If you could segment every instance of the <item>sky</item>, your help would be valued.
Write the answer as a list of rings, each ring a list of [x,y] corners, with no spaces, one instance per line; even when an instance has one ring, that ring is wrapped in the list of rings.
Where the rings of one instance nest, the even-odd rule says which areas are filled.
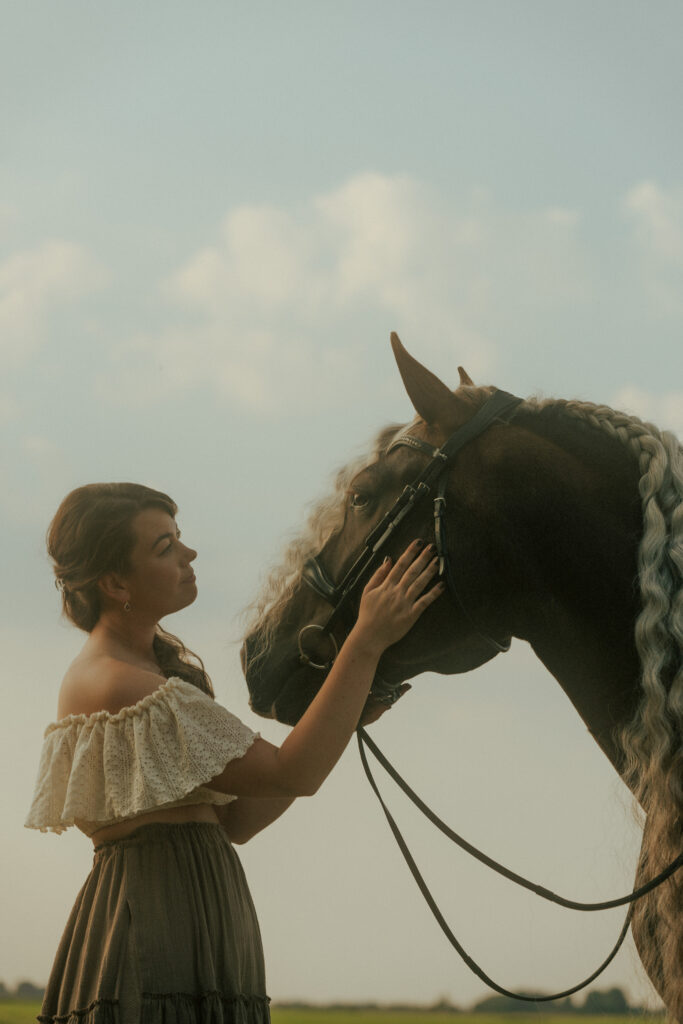
[[[45,726],[56,718],[58,684],[85,637],[61,619],[43,539],[65,493],[89,481],[133,479],[173,495],[184,540],[197,549],[198,601],[163,623],[203,657],[219,700],[276,744],[288,730],[251,714],[239,663],[240,615],[337,468],[359,454],[385,423],[409,421],[414,415],[390,353],[389,332],[452,387],[461,363],[473,379],[514,392],[602,401],[683,434],[683,145],[677,109],[683,83],[683,8],[676,2],[500,0],[165,2],[105,4],[5,0],[0,41],[0,372],[3,694],[0,741],[5,826],[1,877],[0,980],[45,982],[69,911],[92,863],[92,844],[74,829],[59,837],[24,830]],[[407,696],[373,728],[373,736],[424,799],[469,840],[522,874],[577,900],[619,896],[631,886],[640,835],[625,789],[559,688],[522,642],[506,654],[465,677],[421,676]],[[488,992],[451,951],[411,880],[364,777],[353,742],[317,797],[299,800],[281,820],[239,850],[260,916],[272,999],[474,1002]],[[621,912],[583,916],[545,905],[489,874],[447,845],[388,787],[389,800],[455,932],[470,954],[506,988],[563,989],[591,972],[617,938]],[[620,985],[635,1002],[654,999],[630,942],[594,987]]]

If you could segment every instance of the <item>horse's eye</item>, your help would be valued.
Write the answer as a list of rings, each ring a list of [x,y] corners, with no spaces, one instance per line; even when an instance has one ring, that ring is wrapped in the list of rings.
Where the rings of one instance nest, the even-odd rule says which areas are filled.
[[[357,492],[350,492],[350,507],[356,510],[360,510],[366,508],[369,503],[369,500],[367,496]]]

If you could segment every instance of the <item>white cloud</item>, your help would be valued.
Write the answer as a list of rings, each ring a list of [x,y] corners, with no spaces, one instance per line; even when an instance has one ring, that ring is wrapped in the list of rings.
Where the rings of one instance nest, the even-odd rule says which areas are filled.
[[[635,415],[644,420],[653,423],[662,430],[671,430],[683,439],[683,391],[672,391],[656,394],[635,386],[626,386],[616,394],[611,404],[613,407]]]
[[[643,182],[630,190],[626,197],[625,204],[626,210],[633,216],[640,241],[664,261],[674,263],[683,266],[683,194],[675,191],[669,192],[653,182]]]
[[[86,250],[80,246],[64,240],[50,240],[33,249],[13,254],[0,264],[0,354],[6,363],[21,362],[45,341],[48,314],[88,293],[99,285],[102,279],[102,273]]]
[[[243,206],[229,213],[221,227],[218,244],[199,251],[167,283],[168,294],[210,314],[233,318],[247,307],[252,314],[257,303],[263,317],[285,311],[318,321],[363,299],[385,308],[399,309],[405,301],[405,290],[411,265],[424,240],[418,212],[422,203],[418,187],[407,178],[365,174],[350,180],[337,191],[315,198],[294,214],[271,206]]]
[[[639,184],[629,191],[624,202],[624,209],[633,226],[634,234],[648,290],[657,307],[663,312],[669,314],[680,314],[683,309],[683,192],[679,189],[666,190],[655,182],[647,181]]]
[[[337,188],[291,209],[267,205],[240,206],[229,212],[220,225],[215,240],[188,257],[163,285],[162,293],[172,312],[174,326],[128,339],[113,356],[116,391],[132,401],[149,402],[144,369],[163,367],[165,396],[206,385],[249,410],[284,414],[304,401],[309,409],[366,397],[358,378],[373,379],[367,370],[369,333],[381,324],[383,344],[394,328],[408,341],[419,339],[421,357],[429,361],[440,355],[453,362],[453,348],[474,379],[490,378],[497,358],[493,337],[505,331],[504,306],[536,312],[581,302],[588,289],[576,212],[559,206],[514,215],[498,210],[485,190],[476,190],[461,203],[434,193],[406,175],[385,175],[367,172],[353,177]],[[101,377],[97,390],[103,397],[114,392],[110,373]]]
[[[559,227],[565,227],[572,228],[578,224],[580,218],[577,211],[561,207],[550,207],[545,212],[545,217],[548,223],[557,225]]]

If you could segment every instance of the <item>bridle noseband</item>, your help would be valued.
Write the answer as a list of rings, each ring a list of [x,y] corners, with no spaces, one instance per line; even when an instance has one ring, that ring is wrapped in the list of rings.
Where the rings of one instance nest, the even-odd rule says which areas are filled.
[[[497,389],[471,419],[452,434],[440,448],[410,434],[402,434],[391,443],[386,454],[403,445],[428,456],[429,462],[417,478],[405,487],[398,499],[364,541],[363,548],[340,583],[333,582],[315,555],[307,559],[302,570],[302,578],[316,593],[334,607],[325,624],[310,624],[303,627],[298,634],[299,661],[322,671],[329,670],[338,652],[338,646],[332,631],[334,625],[345,616],[354,597],[376,567],[383,552],[399,525],[416,510],[421,501],[435,489],[434,512],[435,545],[439,564],[439,576],[446,584],[450,595],[477,634],[498,652],[508,651],[510,639],[499,641],[481,630],[473,621],[458,592],[448,558],[445,523],[447,472],[459,451],[495,422],[508,422],[514,410],[523,400]],[[399,688],[377,677],[370,692],[374,698],[393,704]],[[313,632],[329,641],[331,657],[323,661],[309,650]]]

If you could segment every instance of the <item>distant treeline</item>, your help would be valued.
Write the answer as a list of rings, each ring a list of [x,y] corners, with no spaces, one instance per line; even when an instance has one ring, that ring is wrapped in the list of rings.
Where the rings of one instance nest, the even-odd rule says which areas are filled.
[[[622,1016],[629,1015],[636,1016],[651,1012],[641,1007],[631,1006],[621,989],[615,987],[608,990],[588,992],[580,1004],[572,1002],[571,997],[547,1003],[519,1000],[500,995],[489,996],[466,1008],[453,1004],[445,997],[429,1005],[400,1003],[392,1004],[371,1002],[314,1004],[316,1009],[346,1011],[383,1011],[395,1013],[407,1012],[469,1014],[475,1013],[490,1014],[505,1014],[518,1012],[544,1014],[591,1015],[609,1014]],[[283,1009],[296,1010],[313,1009],[313,1004],[302,1001],[278,1001],[275,1005]],[[527,994],[543,995],[540,991]]]
[[[44,993],[44,988],[27,981],[20,982],[14,990],[8,989],[4,983],[0,981],[0,1000],[4,1001],[15,1000],[31,1001],[33,1002],[42,1001]]]
[[[543,1004],[527,1001],[518,1001],[506,996],[494,995],[485,998],[466,1009],[455,1005],[443,997],[429,1006],[414,1004],[382,1004],[373,1002],[316,1004],[304,1002],[276,1002],[276,1006],[291,1010],[306,1010],[314,1008],[322,1010],[365,1011],[381,1010],[395,1013],[408,1012],[469,1013],[510,1013],[535,1011],[555,1014],[594,1015],[602,1014],[637,1015],[647,1012],[642,1008],[630,1006],[622,990],[616,987],[608,990],[598,991],[590,990],[580,1005],[573,1003],[571,998]],[[23,981],[12,991],[0,981],[0,1001],[19,1000],[35,1002],[42,1001],[45,989],[27,981]]]
[[[518,1001],[506,996],[496,995],[485,998],[474,1005],[471,1012],[506,1013],[534,1010],[556,1014],[584,1014],[588,1015],[605,1014],[641,1014],[647,1012],[641,1007],[630,1006],[624,993],[620,988],[614,987],[607,990],[590,990],[579,1005],[573,1003],[571,997],[565,999],[542,1004],[529,1001]],[[528,994],[543,995],[542,991]]]

